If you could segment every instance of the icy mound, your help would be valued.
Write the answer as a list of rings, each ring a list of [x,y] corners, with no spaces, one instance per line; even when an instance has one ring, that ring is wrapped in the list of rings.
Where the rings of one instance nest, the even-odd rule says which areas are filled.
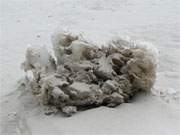
[[[110,107],[114,107],[124,102],[126,102],[136,93],[140,91],[147,91],[151,89],[155,80],[156,63],[154,61],[154,56],[144,46],[142,47],[131,42],[120,39],[111,41],[112,42],[107,43],[106,47],[98,47],[81,39],[77,36],[65,33],[61,33],[52,38],[55,58],[43,47],[38,49],[28,47],[26,54],[26,59],[23,65],[24,70],[27,72],[31,71],[33,74],[33,78],[29,79],[27,86],[43,105],[45,105],[56,110],[60,110],[69,116],[76,112],[77,110],[104,105]]]

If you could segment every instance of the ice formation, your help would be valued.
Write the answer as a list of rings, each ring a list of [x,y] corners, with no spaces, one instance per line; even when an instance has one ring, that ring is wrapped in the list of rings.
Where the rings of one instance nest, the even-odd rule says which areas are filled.
[[[154,61],[154,56],[144,47],[139,46],[125,40],[119,39],[108,42],[106,47],[98,47],[90,43],[68,33],[60,33],[53,37],[52,40],[54,53],[54,57],[43,47],[37,49],[30,47],[27,49],[25,62],[23,63],[23,67],[26,72],[30,70],[33,74],[33,79],[29,80],[27,86],[37,98],[40,103],[56,110],[60,110],[68,116],[70,116],[79,110],[91,107],[95,107],[103,105],[105,106],[114,107],[124,102],[127,102],[137,91],[147,91],[151,89],[155,80],[156,72],[156,64]]]

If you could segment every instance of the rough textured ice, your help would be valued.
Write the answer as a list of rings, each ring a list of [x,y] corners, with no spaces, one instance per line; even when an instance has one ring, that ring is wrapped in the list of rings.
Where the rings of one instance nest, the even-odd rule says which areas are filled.
[[[124,102],[127,102],[136,92],[143,91],[147,91],[151,89],[155,80],[156,63],[154,61],[154,56],[146,47],[142,47],[131,42],[119,39],[109,42],[107,47],[98,47],[86,41],[79,39],[79,37],[66,33],[60,33],[53,37],[52,40],[55,58],[49,54],[45,47],[37,49],[33,48],[28,48],[26,54],[26,59],[23,65],[25,71],[32,71],[33,75],[33,79],[29,80],[27,86],[43,105],[48,106],[56,110],[60,110],[64,113],[70,116],[79,110],[103,105],[111,107],[114,107]]]

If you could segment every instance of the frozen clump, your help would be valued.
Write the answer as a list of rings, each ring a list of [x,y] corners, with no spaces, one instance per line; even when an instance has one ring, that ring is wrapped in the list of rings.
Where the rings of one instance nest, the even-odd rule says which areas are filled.
[[[120,39],[114,40],[106,44],[105,47],[98,47],[86,41],[82,40],[77,36],[66,33],[61,33],[54,36],[52,39],[55,59],[44,47],[38,49],[28,48],[26,54],[26,59],[23,65],[25,72],[32,71],[34,76],[29,82],[27,86],[43,105],[55,108],[70,116],[79,110],[91,107],[95,107],[103,105],[111,107],[114,107],[124,102],[126,102],[139,91],[147,91],[151,89],[154,83],[156,75],[156,61],[155,63],[153,54],[149,52],[147,48],[136,45],[132,42]]]

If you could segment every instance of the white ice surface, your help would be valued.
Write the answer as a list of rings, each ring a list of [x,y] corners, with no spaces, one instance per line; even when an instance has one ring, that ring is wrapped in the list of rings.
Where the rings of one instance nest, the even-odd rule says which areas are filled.
[[[13,133],[18,134],[47,135],[65,134],[66,135],[77,134],[104,135],[108,134],[116,135],[120,134],[129,135],[180,135],[180,103],[178,95],[180,91],[180,4],[180,0],[1,0],[0,6],[1,28],[0,64],[1,92],[2,99],[10,106],[1,106],[1,115],[7,120],[2,122],[0,127],[7,127],[3,131],[8,135]],[[100,43],[109,39],[114,36],[129,36],[134,39],[149,41],[153,43],[159,50],[159,64],[156,84],[153,93],[160,96],[142,95],[137,97],[135,102],[131,103],[127,103],[113,109],[102,107],[78,113],[72,117],[66,118],[59,116],[45,116],[38,112],[35,103],[30,104],[31,99],[25,99],[24,108],[18,104],[18,98],[14,92],[8,96],[3,96],[9,93],[15,91],[17,82],[23,75],[20,65],[24,58],[27,45],[38,46],[46,45],[49,48],[51,48],[51,34],[58,29],[67,29],[74,32],[81,32],[85,37],[92,41],[96,41]],[[28,111],[28,117],[20,112],[25,112]]]

